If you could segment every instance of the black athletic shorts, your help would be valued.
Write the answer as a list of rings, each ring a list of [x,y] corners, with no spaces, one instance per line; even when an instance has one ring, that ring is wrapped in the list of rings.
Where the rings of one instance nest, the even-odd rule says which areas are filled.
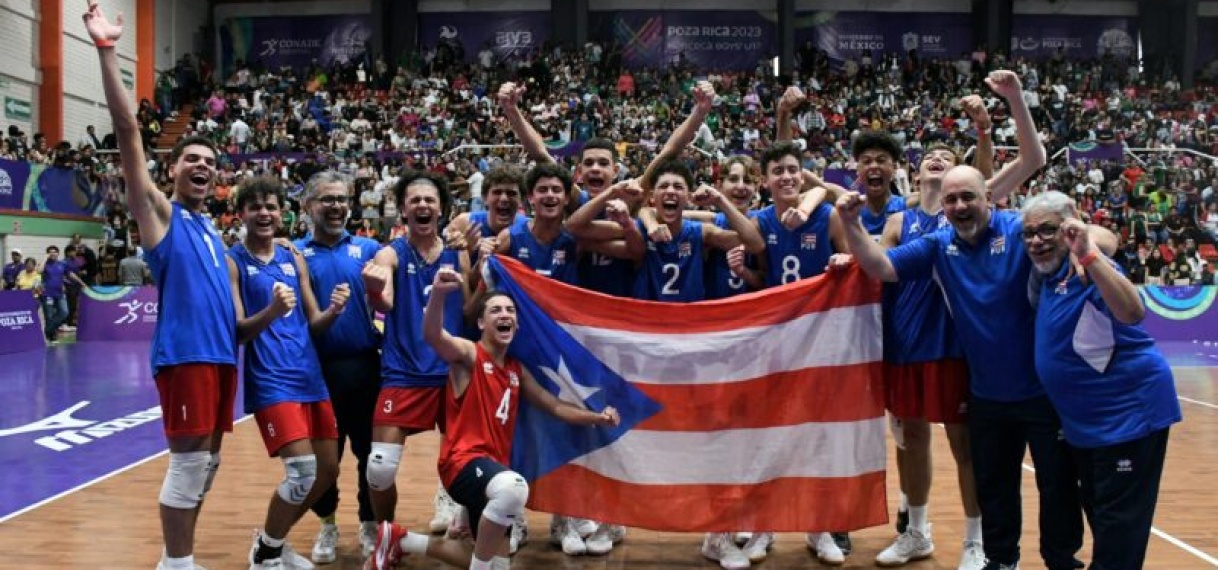
[[[483,511],[489,502],[486,491],[491,480],[498,474],[510,469],[487,457],[477,457],[469,462],[460,470],[447,490],[451,498],[456,502],[467,509],[471,534],[476,538]]]

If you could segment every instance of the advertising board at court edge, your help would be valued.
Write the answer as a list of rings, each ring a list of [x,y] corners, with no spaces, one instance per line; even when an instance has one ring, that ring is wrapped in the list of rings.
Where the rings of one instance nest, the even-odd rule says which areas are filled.
[[[88,420],[73,417],[75,413],[90,405],[91,401],[80,401],[67,409],[40,420],[12,428],[0,429],[0,438],[47,432],[55,432],[33,439],[34,444],[56,452],[62,452],[90,444],[99,440],[146,423],[152,422],[161,418],[162,412],[159,405],[109,420]]]

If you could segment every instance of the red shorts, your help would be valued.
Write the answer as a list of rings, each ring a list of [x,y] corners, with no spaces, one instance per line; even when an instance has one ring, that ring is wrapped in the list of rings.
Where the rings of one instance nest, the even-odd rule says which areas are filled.
[[[967,405],[969,394],[968,370],[965,361],[958,359],[945,359],[936,361],[907,364],[885,364],[885,393],[886,407],[895,417],[903,419],[918,418],[934,423],[964,423],[967,416]]]
[[[282,447],[292,442],[304,439],[338,439],[338,431],[335,417],[330,400],[309,403],[287,402],[272,405],[256,412],[255,417],[269,456],[274,457]]]
[[[433,388],[415,388],[387,387],[380,390],[373,419],[373,426],[392,426],[402,428],[411,433],[415,433],[437,429],[443,432],[444,422],[444,389],[439,387]]]
[[[157,371],[155,378],[162,410],[165,434],[169,438],[197,437],[211,434],[218,431],[233,432],[233,410],[237,387],[237,371],[234,365],[195,363],[162,367]]]

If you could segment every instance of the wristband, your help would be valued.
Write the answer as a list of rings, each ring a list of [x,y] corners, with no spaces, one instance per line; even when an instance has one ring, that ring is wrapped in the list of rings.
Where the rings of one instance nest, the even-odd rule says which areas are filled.
[[[104,39],[102,40],[94,40],[95,46],[99,48],[111,48],[115,46],[115,40]]]
[[[1084,267],[1087,267],[1093,263],[1098,259],[1098,254],[1096,250],[1093,250],[1078,260],[1080,265]]]

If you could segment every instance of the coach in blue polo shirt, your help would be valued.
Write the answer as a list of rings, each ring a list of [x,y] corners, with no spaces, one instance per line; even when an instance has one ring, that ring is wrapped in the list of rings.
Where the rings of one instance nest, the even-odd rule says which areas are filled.
[[[983,543],[987,559],[998,569],[1017,568],[1022,520],[1020,489],[1025,448],[1031,448],[1040,498],[1040,553],[1049,570],[1066,570],[1076,567],[1075,553],[1081,547],[1083,530],[1076,474],[1068,446],[1060,438],[1060,422],[1034,370],[1033,341],[1035,310],[1029,292],[1033,271],[1022,242],[1022,226],[1019,214],[989,208],[985,179],[975,168],[959,165],[945,175],[942,184],[943,209],[952,226],[886,252],[871,239],[858,221],[861,199],[857,194],[847,194],[837,202],[852,254],[868,274],[884,281],[935,277],[944,291],[970,371],[970,393],[968,423],[978,497],[982,512]],[[1115,238],[1104,229],[1095,230],[1105,235],[1105,246],[1115,248]]]
[[[1036,367],[1048,396],[1060,414],[1065,438],[1075,449],[1083,503],[1090,506],[1093,541],[1092,569],[1142,568],[1151,528],[1168,441],[1169,426],[1182,419],[1171,369],[1145,330],[1139,324],[1145,313],[1144,303],[1133,284],[1122,274],[1117,265],[1094,248],[1082,222],[1078,220],[1073,199],[1055,190],[1030,198],[1023,208],[1023,241],[1037,272],[1044,276],[1039,288],[1035,335]],[[1072,264],[1064,261],[1073,252],[1088,280],[1083,281]]]
[[[375,240],[350,235],[345,228],[349,213],[350,186],[347,177],[334,171],[323,171],[312,176],[307,182],[305,192],[305,208],[312,220],[313,232],[294,243],[305,259],[310,273],[312,286],[323,311],[329,300],[329,291],[343,282],[351,287],[350,300],[345,310],[323,336],[314,339],[338,425],[340,462],[346,438],[350,439],[351,448],[357,459],[359,489],[357,497],[359,506],[360,540],[366,555],[375,541],[375,519],[369,502],[365,471],[371,443],[372,417],[380,387],[380,336],[373,324],[372,313],[366,299],[361,271],[381,247]],[[322,564],[335,562],[338,533],[335,518],[339,496],[336,484],[311,507],[322,520],[322,527],[313,546],[312,560]]]

